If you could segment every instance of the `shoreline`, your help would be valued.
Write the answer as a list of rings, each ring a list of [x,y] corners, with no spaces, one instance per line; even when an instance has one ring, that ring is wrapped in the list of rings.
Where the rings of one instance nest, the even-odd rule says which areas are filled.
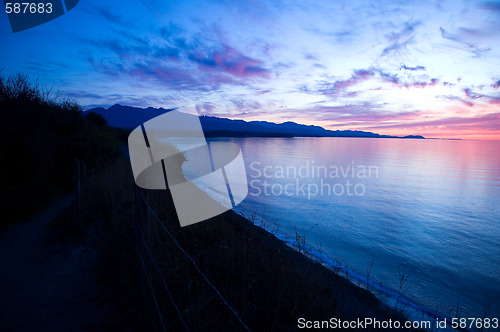
[[[363,299],[363,304],[357,303],[360,308],[373,310],[379,314],[373,318],[387,319],[387,314],[393,319],[404,321],[408,319],[403,312],[403,314],[383,301],[372,292],[361,286],[354,283],[353,280],[338,273],[333,270],[317,257],[308,253],[301,251],[290,241],[259,226],[254,222],[233,210],[230,210],[224,213],[228,220],[224,221],[233,224],[234,222],[239,223],[243,231],[243,236],[247,233],[251,233],[257,236],[264,246],[272,250],[276,256],[284,256],[295,261],[298,266],[307,267],[313,266],[318,269],[323,276],[327,277],[332,288],[342,287],[343,291],[349,294],[348,298],[352,296],[353,302],[357,302],[361,296]],[[357,317],[352,317],[362,319],[370,316],[361,316]],[[353,276],[352,272],[348,272],[349,276]],[[207,220],[206,223],[211,223],[211,220]],[[324,318],[329,320],[329,317]]]
[[[300,245],[289,237],[274,232],[268,224],[263,219],[260,224],[244,216],[244,213],[230,210],[244,219],[249,223],[263,230],[285,245],[314,263],[321,265],[336,275],[346,280],[356,286],[372,294],[386,306],[402,313],[404,317],[411,321],[425,320],[434,321],[437,319],[451,322],[451,317],[440,312],[433,310],[402,294],[396,290],[383,286],[375,280],[369,280],[364,276],[348,268],[343,264],[325,255],[306,243]],[[473,331],[469,329],[453,329],[448,323],[445,331]]]
[[[314,250],[308,245],[304,241],[302,249],[284,236],[278,234],[265,227],[257,225],[255,222],[245,217],[243,212],[239,212],[235,211],[236,206],[221,215],[227,215],[231,221],[241,223],[247,231],[254,232],[260,232],[260,237],[264,239],[264,244],[269,247],[273,248],[276,255],[281,255],[294,256],[292,259],[302,261],[298,264],[310,265],[318,265],[327,270],[324,274],[333,274],[336,278],[340,278],[346,289],[351,293],[361,291],[366,292],[365,296],[372,296],[378,301],[377,308],[383,311],[394,311],[396,319],[410,320],[408,314],[405,310],[401,310],[387,302],[382,300],[379,296],[365,287],[361,287],[362,278],[361,276],[349,270],[342,265],[330,259],[330,263],[327,257]],[[212,195],[203,188],[196,184],[195,187],[210,199],[217,201]],[[218,219],[219,215],[211,219],[203,221],[199,224],[210,223],[212,219]],[[401,296],[400,299],[404,298],[403,302],[408,304],[413,303]],[[332,282],[340,282],[331,275]],[[358,285],[354,284],[356,280],[360,283]],[[194,226],[192,224],[186,227],[189,228]],[[345,273],[344,277],[339,272]],[[176,146],[176,149],[181,150],[180,148]],[[373,288],[378,288],[374,284]],[[333,269],[339,269],[337,272]],[[362,284],[366,285],[366,281]],[[248,229],[255,228],[252,230]]]
[[[404,315],[380,300],[374,294],[291,247],[284,241],[232,210],[228,210],[224,213],[203,222],[180,228],[176,218],[160,217],[180,244],[195,260],[199,267],[219,289],[228,302],[239,314],[251,330],[259,331],[268,330],[281,330],[300,331],[298,320],[302,318],[310,321],[330,321],[330,319],[339,319],[343,321],[353,321],[371,318],[377,321],[399,321],[402,327],[408,319]],[[181,293],[184,284],[193,278],[188,269],[178,265],[178,258],[169,255],[164,263],[172,267],[165,272],[173,278],[180,278],[177,284]],[[168,203],[154,208],[161,217],[164,208],[174,213],[169,191],[167,194],[159,192],[150,192],[148,201],[153,206],[167,198]],[[195,303],[203,302],[203,295]],[[216,310],[213,308],[205,308],[202,310]],[[177,290],[171,290],[174,297]],[[207,324],[221,324],[212,321]],[[223,314],[219,308],[217,315]],[[378,330],[371,327],[366,330]],[[393,330],[411,330],[405,328]],[[218,329],[223,327],[216,325]]]
[[[345,321],[370,318],[380,321],[398,321],[403,325],[405,321],[411,320],[405,313],[383,301],[372,292],[355,283],[352,272],[343,276],[331,269],[325,262],[303,253],[293,247],[293,243],[272,233],[231,209],[222,214],[205,221],[180,228],[170,191],[145,190],[145,197],[178,241],[195,259],[197,264],[204,273],[208,275],[212,283],[229,292],[224,295],[252,330],[267,330],[270,326],[298,330],[298,318],[327,321],[334,317]],[[153,252],[165,265],[166,275],[172,276],[174,285],[173,296],[185,297],[186,282],[190,283],[195,278],[190,269],[178,263],[180,258],[171,256],[172,247],[167,255],[161,252]],[[158,245],[170,247],[169,240],[158,230],[154,230],[157,226],[147,226],[146,242],[150,242],[153,248]],[[185,304],[187,308],[205,306],[203,298],[209,296],[203,290],[199,298]],[[270,314],[275,306],[288,308],[274,316]],[[221,309],[205,308],[199,310],[213,311],[227,319]],[[146,219],[141,222],[147,225],[154,221]],[[215,320],[203,324],[220,324]],[[257,326],[253,326],[255,320],[261,320]],[[203,189],[198,188],[201,192],[210,197]]]

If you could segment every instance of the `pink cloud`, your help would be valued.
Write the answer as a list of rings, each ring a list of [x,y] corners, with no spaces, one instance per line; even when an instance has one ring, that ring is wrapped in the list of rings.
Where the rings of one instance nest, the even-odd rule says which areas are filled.
[[[408,129],[425,128],[425,130],[436,129],[444,130],[444,129],[452,135],[454,132],[466,130],[473,131],[493,131],[500,135],[500,113],[492,113],[470,117],[451,117],[434,120],[411,122],[407,123],[387,124],[382,124],[378,126],[369,127],[369,129]]]

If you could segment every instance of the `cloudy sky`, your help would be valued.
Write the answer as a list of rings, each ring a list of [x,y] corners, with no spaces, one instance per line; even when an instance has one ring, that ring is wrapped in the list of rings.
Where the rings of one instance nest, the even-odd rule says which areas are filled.
[[[396,135],[419,134],[429,137],[500,139],[500,2],[474,1],[313,1],[275,0],[167,1],[155,0],[119,1],[81,0],[75,8],[60,18],[35,28],[12,34],[6,14],[0,18],[0,65],[4,76],[16,72],[24,72],[77,101],[86,108],[119,104],[145,107],[150,106],[167,108],[198,104],[203,114],[248,120],[287,121],[318,125],[335,130],[356,129]]]

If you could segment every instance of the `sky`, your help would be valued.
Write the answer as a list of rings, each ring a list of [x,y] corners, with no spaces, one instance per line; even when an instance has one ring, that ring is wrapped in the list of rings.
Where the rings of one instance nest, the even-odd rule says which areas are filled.
[[[0,67],[3,76],[20,72],[40,81],[46,88],[78,101],[85,109],[116,104],[135,106],[172,108],[197,104],[201,114],[235,119],[272,121],[278,123],[290,121],[337,130],[361,130],[390,135],[422,135],[426,137],[476,139],[500,139],[500,1],[319,1],[271,0],[169,1],[153,0],[121,1],[80,0],[79,4],[66,14],[50,22],[28,30],[12,34],[6,13],[0,14]]]

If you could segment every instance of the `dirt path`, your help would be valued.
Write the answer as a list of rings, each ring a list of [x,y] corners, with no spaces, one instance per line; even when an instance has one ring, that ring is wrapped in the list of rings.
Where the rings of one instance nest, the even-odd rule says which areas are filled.
[[[82,331],[106,329],[104,322],[108,319],[111,311],[110,305],[104,304],[102,292],[96,281],[94,263],[97,253],[87,241],[62,243],[49,240],[52,236],[48,226],[63,210],[70,206],[71,197],[67,196],[51,203],[45,211],[23,222],[12,225],[0,234],[0,331]]]

